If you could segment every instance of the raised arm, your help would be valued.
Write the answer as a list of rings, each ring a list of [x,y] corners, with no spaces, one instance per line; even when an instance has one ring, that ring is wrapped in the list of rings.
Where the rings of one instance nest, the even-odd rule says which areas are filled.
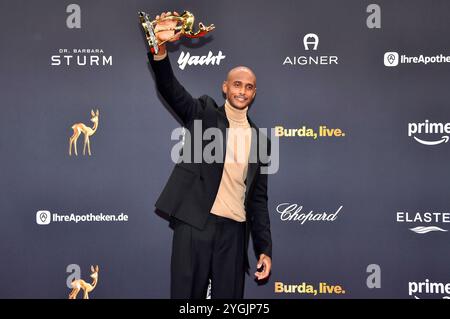
[[[154,55],[150,52],[148,52],[149,61],[154,73],[156,82],[157,89],[168,104],[185,126],[192,120],[199,117],[200,113],[202,110],[202,103],[197,99],[193,98],[189,92],[179,83],[174,74],[167,52],[165,43],[159,46],[159,51],[158,55]],[[176,26],[176,21],[164,20],[157,24],[155,29],[158,40],[172,42],[177,40],[179,36],[174,36],[175,31],[170,30]],[[161,13],[161,19],[170,14],[170,12],[166,13]],[[162,31],[158,32],[160,29],[164,30],[169,29],[170,31]],[[179,15],[175,11],[174,15]],[[160,17],[158,16],[156,17],[157,21]]]

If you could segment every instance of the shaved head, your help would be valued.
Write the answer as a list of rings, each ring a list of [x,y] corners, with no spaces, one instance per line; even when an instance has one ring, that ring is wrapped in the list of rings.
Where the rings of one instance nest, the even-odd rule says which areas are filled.
[[[232,69],[228,72],[226,80],[223,83],[223,91],[229,103],[235,108],[239,109],[243,109],[247,107],[252,103],[256,93],[256,77],[254,73],[250,68],[243,66],[239,66]]]
[[[226,80],[228,81],[241,72],[244,72],[251,76],[254,80],[256,85],[256,76],[253,71],[249,68],[245,66],[237,66],[229,71],[227,75],[227,79]]]

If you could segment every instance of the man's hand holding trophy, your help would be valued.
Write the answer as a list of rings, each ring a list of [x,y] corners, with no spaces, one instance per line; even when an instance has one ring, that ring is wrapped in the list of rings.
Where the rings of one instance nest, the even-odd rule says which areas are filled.
[[[175,42],[183,35],[190,38],[196,38],[204,36],[216,27],[212,24],[209,26],[205,26],[200,22],[198,31],[193,32],[195,17],[188,11],[184,11],[181,15],[176,12],[164,12],[160,15],[156,16],[155,20],[151,21],[148,15],[144,12],[139,12],[139,18],[151,51],[155,55],[164,55],[166,51],[165,42]]]

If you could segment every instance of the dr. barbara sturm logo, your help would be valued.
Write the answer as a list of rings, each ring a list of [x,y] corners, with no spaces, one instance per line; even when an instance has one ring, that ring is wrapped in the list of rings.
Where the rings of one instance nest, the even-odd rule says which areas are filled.
[[[36,212],[36,223],[39,225],[47,225],[51,222],[73,222],[77,223],[82,222],[128,222],[128,215],[123,213],[117,214],[111,214],[95,213],[78,214],[72,213],[68,214],[52,213],[46,210],[41,210]]]

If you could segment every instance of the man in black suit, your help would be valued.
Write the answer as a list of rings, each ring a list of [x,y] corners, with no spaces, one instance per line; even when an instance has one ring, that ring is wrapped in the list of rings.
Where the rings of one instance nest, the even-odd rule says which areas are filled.
[[[221,146],[210,153],[221,161],[213,162],[202,158],[200,162],[188,161],[181,161],[176,164],[165,187],[155,205],[158,210],[168,214],[174,231],[172,246],[171,273],[171,298],[206,298],[209,280],[211,280],[211,298],[243,298],[245,273],[250,271],[247,252],[250,234],[252,236],[253,246],[257,261],[256,280],[264,280],[269,276],[271,268],[272,245],[267,200],[267,171],[262,168],[267,168],[270,151],[270,140],[260,133],[256,126],[247,115],[247,111],[256,94],[256,77],[250,69],[245,67],[237,67],[230,71],[222,88],[226,98],[225,104],[219,108],[211,97],[204,95],[199,98],[193,98],[176,79],[172,70],[165,44],[159,46],[159,54],[148,53],[149,61],[154,73],[157,89],[189,134],[204,134],[207,129],[214,129],[220,133],[210,137]],[[176,22],[169,19],[157,23],[156,29],[158,40],[176,41],[178,37],[174,38]],[[183,146],[182,155],[198,153],[199,148],[190,142],[196,138],[187,138]],[[201,153],[203,156],[207,142],[202,139]],[[244,141],[238,149],[232,142],[236,140]],[[169,13],[163,13],[157,19],[171,15]],[[200,131],[195,130],[196,125],[201,127]],[[268,154],[264,159],[260,153]]]

